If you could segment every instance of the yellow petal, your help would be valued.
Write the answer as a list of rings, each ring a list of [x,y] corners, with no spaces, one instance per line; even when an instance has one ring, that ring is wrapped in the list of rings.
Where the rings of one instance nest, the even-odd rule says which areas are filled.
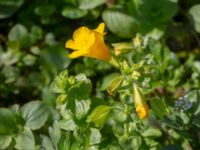
[[[87,28],[88,27],[81,27],[75,31],[73,35],[73,39],[74,41],[73,45],[73,49],[87,49],[93,44],[95,40],[94,33]]]
[[[68,48],[76,50],[77,48],[73,40],[69,39],[71,40],[69,40],[65,43],[65,47]]]
[[[101,38],[102,37],[97,36],[97,34],[101,35],[98,33],[97,33],[95,35],[95,40],[94,44],[90,47],[89,52],[87,55],[87,56],[96,58],[98,59],[107,61],[110,60],[110,54],[108,48],[104,42]]]
[[[110,56],[108,48],[104,42],[104,31],[105,25],[104,23],[100,23],[96,30],[90,30],[89,28],[85,27],[81,27],[76,30],[75,31],[73,34],[73,38],[69,40],[65,43],[65,47],[68,48],[70,48],[76,50],[69,55],[70,58],[76,58],[82,56],[92,57],[95,58],[108,61],[110,58]]]
[[[145,119],[148,115],[148,105],[146,105],[140,106],[142,105],[136,107],[136,111],[140,118],[141,119]]]
[[[86,56],[88,52],[87,50],[77,50],[79,51],[75,51],[68,55],[68,57],[74,59],[72,58],[76,58],[82,56]]]
[[[84,41],[85,38],[90,34],[90,30],[86,27],[82,27],[78,28],[78,29],[74,31],[73,36],[73,40],[75,41],[79,41],[80,42]]]
[[[98,32],[102,34],[104,34],[105,23],[100,23],[99,25],[94,31]]]

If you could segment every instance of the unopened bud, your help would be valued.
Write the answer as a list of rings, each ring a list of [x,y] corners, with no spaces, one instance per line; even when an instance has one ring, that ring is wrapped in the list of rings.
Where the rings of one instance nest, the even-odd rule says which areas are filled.
[[[123,80],[123,77],[122,76],[118,76],[116,77],[112,80],[108,86],[107,91],[110,95],[115,95],[115,94],[117,90],[120,86]]]
[[[136,111],[140,118],[141,119],[145,119],[148,115],[148,106],[146,102],[143,94],[140,88],[135,84],[133,86],[133,98],[135,102]]]
[[[136,80],[138,80],[141,75],[140,72],[136,71],[133,71],[131,75],[132,78]]]
[[[132,50],[133,50],[133,46],[132,43],[124,42],[120,42],[122,43],[113,43],[112,45],[114,48],[114,52],[116,56],[118,56],[122,54],[124,54]]]
[[[136,34],[135,38],[133,40],[134,47],[138,48],[141,47],[143,42],[142,38],[140,34]]]

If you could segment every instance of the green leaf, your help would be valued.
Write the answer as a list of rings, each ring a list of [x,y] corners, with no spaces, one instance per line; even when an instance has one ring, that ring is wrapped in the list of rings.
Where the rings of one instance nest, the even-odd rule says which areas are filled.
[[[57,44],[49,37],[48,45],[51,45],[42,50],[40,54],[41,57],[40,62],[45,69],[43,70],[47,70],[49,74],[54,76],[54,75],[59,73],[59,75],[63,73],[61,72],[60,74],[59,71],[64,69],[68,67],[71,61],[71,59],[67,58],[66,55],[66,50],[63,45]],[[56,52],[55,50],[56,48]]]
[[[151,52],[155,58],[155,60],[159,63],[161,63],[163,60],[162,56],[161,51],[162,46],[160,42],[152,40],[149,42],[149,47],[151,51]]]
[[[87,120],[87,122],[92,122],[94,123],[96,127],[103,127],[103,126],[105,123],[108,117],[108,115],[110,111],[110,107],[105,105],[100,105],[96,107],[91,113],[88,117]]]
[[[24,127],[24,129],[22,133],[21,133],[15,138],[16,142],[15,148],[19,150],[35,150],[35,140],[32,132],[28,127]]]
[[[180,112],[179,116],[183,122],[183,124],[187,124],[190,123],[190,118],[186,113],[182,112]]]
[[[70,132],[66,132],[61,138],[58,145],[58,149],[61,150],[70,150],[68,149],[72,150],[70,148],[71,146],[71,142],[72,138],[71,137],[71,133]]]
[[[40,5],[36,7],[34,11],[35,13],[36,14],[40,16],[47,17],[52,15],[55,11],[55,6],[50,4],[46,4],[44,5]]]
[[[197,32],[200,33],[200,16],[199,18],[200,14],[200,4],[196,4],[198,5],[194,5],[190,8],[189,13],[191,15],[193,22],[194,27]]]
[[[121,77],[119,73],[113,73],[111,74],[110,74],[104,77],[100,88],[102,90],[107,90],[111,83],[115,80],[119,81],[117,80],[122,78]]]
[[[67,6],[66,8],[65,6],[61,12],[62,16],[66,17],[67,18],[74,19],[78,19],[83,17],[87,15],[88,11],[86,10],[79,9],[75,7]]]
[[[3,48],[0,44],[0,66],[2,66],[4,62],[3,63],[2,56],[4,52]]]
[[[20,7],[23,3],[25,1],[21,0],[1,0],[0,3],[0,9],[1,7],[0,12],[0,19],[4,19],[9,17],[15,13]]]
[[[88,99],[90,95],[92,88],[92,86],[90,80],[88,79],[87,78],[84,74],[80,74],[75,77],[76,81],[76,83],[74,84],[69,88],[67,93],[69,98],[69,102],[71,100],[80,99],[78,100],[84,99]]]
[[[131,1],[134,2],[131,4],[129,3],[130,10],[129,10],[132,15],[140,22],[140,32],[144,33],[148,33],[150,31],[155,28],[159,28],[161,29],[165,28],[167,24],[178,11],[178,7],[177,3],[169,0],[158,0],[160,1],[154,0],[150,0],[152,1],[146,0],[141,1],[135,0]]]
[[[31,29],[30,40],[31,38],[31,43],[34,44],[36,43],[43,38],[43,31],[41,27],[39,26],[32,26]],[[38,51],[37,49],[35,54],[38,55],[38,54],[37,50]],[[39,48],[37,46],[34,47]]]
[[[34,54],[35,55],[39,55],[40,53],[40,48],[37,46],[33,46],[31,47],[30,48],[30,52]]]
[[[99,130],[94,128],[90,128],[90,132],[89,143],[91,145],[99,144],[101,141],[101,136],[102,138],[100,131]]]
[[[52,141],[54,146],[57,147],[58,144],[60,140],[61,136],[61,131],[59,125],[57,121],[55,121],[53,125],[53,129],[51,126],[49,129],[49,133],[51,140]]]
[[[42,147],[47,150],[55,150],[53,144],[49,138],[49,137],[42,135],[41,134],[42,142]]]
[[[200,104],[199,100],[200,96],[200,90],[194,90],[190,92],[184,96],[185,102],[188,102],[192,104],[192,111],[195,116],[198,115],[200,115]],[[186,106],[187,108],[187,105]]]
[[[145,137],[158,137],[162,136],[162,132],[158,129],[154,128],[149,127],[151,128],[149,128],[142,133],[142,136]]]
[[[25,121],[26,127],[27,125],[30,129],[34,130],[38,129],[45,124],[46,121],[48,117],[49,113],[48,114],[48,109],[46,105],[40,101],[33,101],[31,102],[30,102],[24,105],[21,109],[21,114]]]
[[[20,121],[17,115],[12,111],[8,109],[4,108],[0,108],[0,135],[10,135],[18,132],[19,129],[18,129],[20,126],[20,122],[18,121]]]
[[[66,102],[67,100],[67,95],[65,94],[61,94],[57,97],[56,101],[58,104],[62,104]]]
[[[166,115],[168,111],[167,110],[166,104],[165,104],[163,100],[159,99],[154,99],[150,100],[150,102],[151,108],[157,116],[161,118],[165,115]]]
[[[10,108],[15,114],[19,114],[19,108],[20,108],[19,104],[15,104],[10,107]]]
[[[200,61],[194,61],[192,65],[193,70],[199,74],[200,74]]]
[[[20,59],[22,55],[23,54],[17,51],[11,50],[9,50],[7,51],[6,52],[2,54],[2,58],[1,58],[3,63],[7,66],[17,63],[19,60],[20,62]]]
[[[12,140],[12,137],[10,136],[0,136],[0,149],[6,149],[10,144]]]
[[[20,44],[20,47],[28,47],[30,44],[30,38],[27,30],[26,27],[20,24],[16,24],[16,25],[12,27],[8,34],[8,40],[12,42],[16,42]]]
[[[103,4],[105,1],[106,0],[91,0],[93,1],[89,0],[78,0],[79,6],[79,8],[84,9],[92,9],[98,6]]]
[[[142,140],[140,136],[134,136],[130,139],[132,139],[131,144],[131,148],[135,150],[139,150],[142,143]]]
[[[71,119],[60,120],[59,123],[60,128],[61,128],[67,131],[74,131],[76,129],[76,125],[74,121],[70,118]]]
[[[117,92],[118,88],[120,88],[121,85],[123,81],[123,77],[122,76],[118,76],[114,78],[109,84],[107,88],[108,93],[112,95],[113,95]]]
[[[133,35],[137,32],[138,26],[138,22],[132,17],[122,12],[113,10],[105,10],[102,15],[103,19],[105,22],[110,31],[111,31],[121,37],[133,37]]]
[[[37,59],[34,55],[28,54],[24,57],[23,58],[23,62],[26,64],[24,65],[30,66],[34,65]]]
[[[8,83],[12,83],[16,81],[19,77],[20,75],[19,68],[12,66],[5,66],[2,70],[2,72],[1,72],[6,78],[7,79],[3,82]]]
[[[91,101],[89,100],[75,100],[75,104],[76,110],[75,109],[76,114],[76,118],[79,120],[83,118],[84,116],[85,118],[85,116],[88,112],[88,111],[90,108]]]
[[[119,142],[122,147],[126,147],[128,149],[133,150],[131,149],[135,150],[137,150],[142,147],[140,146],[142,142],[142,140],[140,136],[123,135],[121,136],[119,136],[118,139]]]
[[[60,73],[59,74],[54,80],[51,84],[50,86],[50,90],[55,93],[65,93],[67,89],[68,85],[68,71],[66,70]]]
[[[184,95],[184,101],[185,103],[183,107],[185,107],[182,109],[185,109],[191,113],[193,114],[192,124],[193,124],[198,127],[200,127],[200,101],[199,103],[200,95],[200,90],[194,90],[188,93],[189,94]],[[187,113],[183,113],[182,111],[182,113],[178,115],[180,116],[184,124],[192,123],[191,122],[191,118]]]
[[[73,141],[73,143],[71,145],[70,150],[80,150],[81,148],[81,143],[77,142],[78,141]]]
[[[121,103],[114,103],[112,107],[110,108],[112,108],[111,111],[111,117],[118,122],[125,122],[128,116],[127,115],[125,111],[124,113],[125,109],[125,105]]]
[[[169,129],[168,132],[169,132],[171,137],[175,139],[180,139],[182,137],[173,129]]]
[[[162,150],[182,150],[182,147],[178,145],[174,144],[170,144],[165,146],[164,146]]]

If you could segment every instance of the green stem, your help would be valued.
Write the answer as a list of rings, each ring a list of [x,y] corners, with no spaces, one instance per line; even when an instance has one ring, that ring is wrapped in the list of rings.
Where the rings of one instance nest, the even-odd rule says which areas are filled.
[[[124,134],[127,138],[129,134],[129,124],[128,123],[124,123]]]

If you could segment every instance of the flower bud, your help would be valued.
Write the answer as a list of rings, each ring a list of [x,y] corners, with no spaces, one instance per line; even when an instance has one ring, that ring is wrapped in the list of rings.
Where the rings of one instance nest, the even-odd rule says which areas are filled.
[[[123,77],[122,76],[118,76],[116,77],[110,82],[108,86],[107,91],[110,95],[115,95],[115,94],[117,90],[120,86],[123,80]]]
[[[118,56],[122,54],[124,54],[132,50],[133,50],[133,46],[132,43],[124,42],[120,42],[122,43],[113,43],[112,45],[114,48],[114,52],[116,56]]]
[[[133,43],[134,47],[138,48],[142,46],[143,42],[142,38],[140,34],[136,34],[135,38],[133,39]]]
[[[136,71],[133,71],[131,75],[132,78],[136,80],[138,80],[141,75],[140,72]]]
[[[133,98],[135,102],[136,111],[140,118],[141,119],[145,119],[148,115],[148,106],[146,102],[143,94],[140,88],[135,84],[133,86]]]

